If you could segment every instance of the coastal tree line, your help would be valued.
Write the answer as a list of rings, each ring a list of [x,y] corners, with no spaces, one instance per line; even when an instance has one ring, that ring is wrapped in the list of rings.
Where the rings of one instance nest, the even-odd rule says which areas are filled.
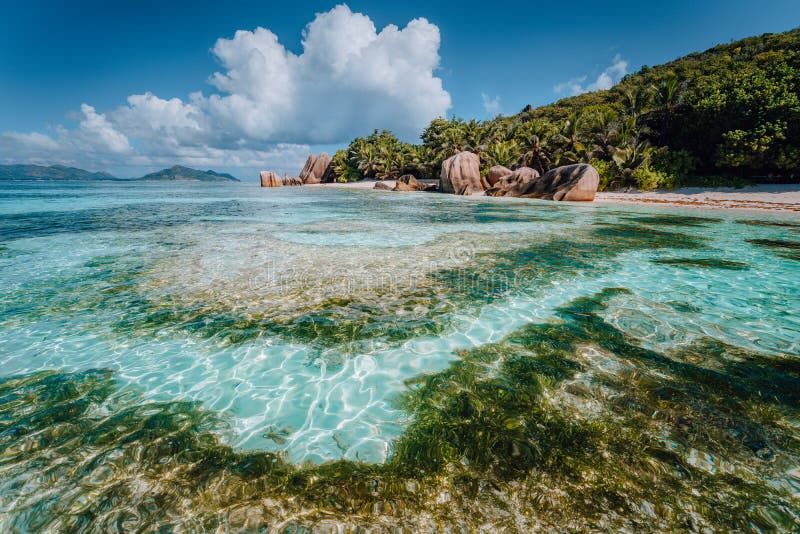
[[[576,163],[592,163],[601,174],[600,189],[635,187],[642,189],[669,188],[685,185],[735,185],[749,181],[800,182],[800,29],[780,34],[768,34],[715,47],[703,53],[692,54],[658,67],[644,67],[611,89],[574,96],[540,108],[527,107],[518,114],[485,121],[437,118],[423,131],[419,144],[405,143],[386,130],[353,140],[348,147],[335,153],[332,168],[335,179],[343,182],[367,178],[388,179],[411,173],[419,178],[437,178],[443,160],[464,150],[478,154],[483,174],[493,165],[531,167],[543,173],[554,167]]]

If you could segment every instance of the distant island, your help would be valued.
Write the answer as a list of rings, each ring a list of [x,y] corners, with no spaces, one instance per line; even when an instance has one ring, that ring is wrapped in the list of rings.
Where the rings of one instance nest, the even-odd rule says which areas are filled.
[[[119,179],[108,173],[102,172],[92,172],[77,168],[60,165],[45,166],[37,165],[16,164],[12,165],[0,165],[0,180],[9,181],[51,181],[55,180],[76,181],[115,181]]]
[[[190,181],[213,182],[223,182],[228,181],[239,182],[239,180],[231,175],[224,173],[220,173],[210,170],[203,171],[177,165],[175,166],[148,174],[140,178],[132,179],[138,181]]]
[[[240,182],[236,177],[226,173],[220,173],[210,170],[204,171],[177,165],[136,178],[122,179],[105,172],[92,172],[77,168],[60,165],[47,166],[17,164],[13,165],[0,165],[0,181],[120,181],[124,182],[141,181],[180,181],[203,182]]]

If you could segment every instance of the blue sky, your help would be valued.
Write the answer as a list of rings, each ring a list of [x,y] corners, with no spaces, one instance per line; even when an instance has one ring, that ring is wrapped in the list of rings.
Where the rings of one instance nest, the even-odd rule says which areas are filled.
[[[0,162],[65,163],[130,176],[175,162],[230,171],[246,179],[261,167],[292,173],[309,151],[335,148],[373,128],[391,128],[412,141],[423,124],[440,113],[488,119],[498,112],[513,114],[527,104],[541,105],[576,92],[606,87],[625,73],[748,35],[784,31],[800,25],[800,4],[797,0],[632,2],[459,2],[347,2],[348,9],[331,2],[195,1],[187,3],[143,0],[137,2],[6,0],[0,20]],[[389,23],[398,26],[395,32],[383,30]]]

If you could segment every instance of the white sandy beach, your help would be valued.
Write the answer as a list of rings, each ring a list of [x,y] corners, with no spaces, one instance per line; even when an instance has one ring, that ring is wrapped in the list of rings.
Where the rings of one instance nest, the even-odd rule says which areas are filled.
[[[800,212],[800,184],[779,185],[775,184],[767,184],[739,188],[724,187],[716,188],[683,188],[670,191],[626,192],[598,192],[595,202],[602,203],[633,203],[670,205],[688,207],[737,209]]]
[[[642,204],[720,209],[766,210],[773,211],[796,212],[800,213],[800,184],[767,184],[738,188],[727,187],[711,188],[684,188],[668,191],[629,191],[599,192],[594,202],[605,204]],[[305,187],[333,187],[355,189],[373,189],[377,180],[363,180],[358,182],[348,183],[318,184]],[[394,180],[384,180],[387,185],[394,187]],[[431,183],[437,182],[425,180]]]

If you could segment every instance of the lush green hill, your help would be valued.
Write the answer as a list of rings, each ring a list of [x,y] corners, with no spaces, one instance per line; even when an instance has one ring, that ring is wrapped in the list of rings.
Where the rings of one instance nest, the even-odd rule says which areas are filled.
[[[370,137],[355,139],[347,149],[334,155],[335,175],[343,181],[367,177],[389,177],[408,172],[421,176],[436,176],[442,160],[463,149],[479,154],[484,172],[492,165],[527,165],[542,171],[555,166],[578,162],[591,162],[601,171],[603,188],[634,186],[648,188],[695,184],[734,184],[749,181],[800,182],[800,28],[782,34],[768,34],[718,46],[656,67],[644,67],[609,90],[583,94],[537,108],[528,107],[516,115],[483,122],[435,119],[424,132],[419,146],[400,142],[389,132],[376,132]]]
[[[0,180],[8,180],[19,181],[17,180],[36,181],[65,180],[66,181],[75,180],[79,181],[116,180],[116,178],[110,174],[102,172],[92,172],[76,168],[57,165],[50,166],[30,165],[18,165],[0,165]]]
[[[231,181],[238,182],[238,179],[229,174],[216,172],[211,170],[203,171],[177,165],[172,167],[148,174],[134,180],[141,181],[195,181],[210,182]]]

